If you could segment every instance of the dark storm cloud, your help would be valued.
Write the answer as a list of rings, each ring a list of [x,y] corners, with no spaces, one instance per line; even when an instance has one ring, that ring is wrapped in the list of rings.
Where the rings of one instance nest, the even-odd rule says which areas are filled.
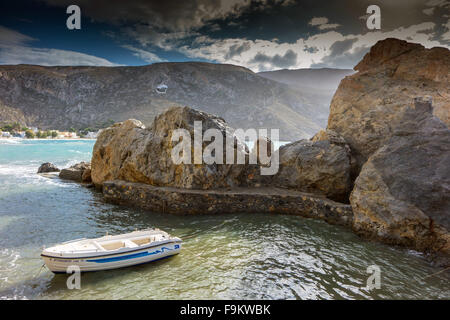
[[[365,54],[369,51],[370,47],[359,47],[355,48],[353,52],[346,51],[338,55],[334,54],[330,54],[329,56],[324,57],[320,63],[312,64],[310,68],[321,68],[326,67],[351,69],[355,66],[358,61],[361,61]]]
[[[355,38],[353,39],[348,39],[341,41],[336,41],[330,48],[331,52],[330,56],[336,56],[341,55],[352,48],[353,44],[358,40]]]
[[[232,45],[229,50],[225,57],[226,59],[230,59],[234,57],[235,56],[240,55],[244,52],[250,49],[251,45],[247,42],[244,43],[240,45]]]
[[[281,68],[288,68],[296,65],[297,61],[297,53],[290,49],[282,56],[277,54],[272,57],[262,53],[257,53],[254,58],[249,63],[256,63],[260,64],[264,69],[264,64],[268,64],[272,67]]]
[[[114,62],[123,64],[162,61],[178,61],[195,60],[242,65],[256,71],[284,68],[306,68],[312,66],[353,67],[373,43],[389,36],[420,43],[428,47],[442,45],[450,48],[450,0],[247,0],[56,0],[33,0],[41,6],[37,10],[58,12],[57,24],[64,21],[65,7],[74,3],[82,7],[83,33],[97,39],[99,34],[104,34],[109,46],[119,48],[117,54],[91,41],[87,38],[77,37],[78,42],[62,41],[63,33],[47,41],[46,47],[54,48],[52,41],[62,42],[64,50],[83,51],[96,56],[112,58]],[[381,7],[382,30],[368,30],[366,24],[368,5],[377,4]],[[12,30],[21,30],[24,36],[31,36],[39,40],[28,44],[37,43],[46,36],[44,31],[38,36],[13,25],[4,25]],[[72,32],[69,37],[81,34]],[[25,3],[29,0],[15,0]],[[36,18],[43,13],[37,12]]]
[[[143,0],[76,0],[41,0],[52,6],[60,6],[64,7],[73,4],[79,5],[82,9],[83,13],[96,20],[120,25],[125,23],[150,25],[162,30],[180,31],[184,31],[204,26],[206,22],[216,19],[220,19],[240,12],[250,2],[246,0]]]
[[[312,54],[317,52],[320,50],[316,47],[311,47],[305,46],[304,50],[303,48],[304,51]]]
[[[163,30],[184,31],[205,26],[209,21],[239,16],[244,13],[250,14],[252,10],[258,14],[269,10],[274,13],[273,17],[275,21],[279,18],[276,14],[282,10],[286,10],[295,14],[306,11],[312,15],[310,19],[314,17],[322,17],[343,24],[342,19],[351,20],[364,27],[364,23],[358,22],[358,18],[365,15],[367,7],[372,4],[379,5],[382,10],[383,28],[390,29],[412,25],[423,21],[429,14],[423,12],[424,8],[432,9],[431,13],[435,12],[434,8],[448,9],[444,4],[445,0],[322,0],[313,1],[289,0],[126,0],[39,0],[53,6],[66,7],[71,4],[76,4],[82,7],[83,14],[99,21],[117,24],[146,24]],[[229,21],[236,24],[240,21]],[[266,24],[270,25],[271,21]]]

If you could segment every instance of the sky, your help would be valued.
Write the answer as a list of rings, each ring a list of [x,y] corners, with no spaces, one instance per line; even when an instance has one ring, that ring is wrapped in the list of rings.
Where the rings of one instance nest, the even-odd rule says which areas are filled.
[[[2,1],[0,5],[0,64],[77,65],[106,66],[135,66],[163,62],[198,61],[239,65],[257,72],[284,69],[313,68],[353,68],[377,41],[390,37],[394,37],[430,47],[438,46],[450,48],[450,0],[243,0],[39,0]],[[70,15],[66,13],[67,7],[74,4],[81,8],[81,30],[69,30],[65,24]],[[378,5],[381,13],[381,30],[371,30],[367,28],[368,5]]]

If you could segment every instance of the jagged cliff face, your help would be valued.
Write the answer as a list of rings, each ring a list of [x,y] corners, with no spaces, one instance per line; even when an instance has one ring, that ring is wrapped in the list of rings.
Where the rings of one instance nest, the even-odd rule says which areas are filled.
[[[450,50],[443,48],[426,49],[422,46],[395,39],[387,39],[378,42],[355,68],[358,72],[342,80],[331,104],[327,129],[339,133],[350,147],[354,187],[349,198],[353,213],[352,227],[358,234],[389,243],[403,245],[429,254],[437,265],[450,266],[450,129]]]
[[[390,243],[403,245],[438,256],[433,258],[437,264],[450,265],[450,155],[450,131],[444,123],[432,115],[432,107],[429,100],[416,99],[414,107],[408,108],[393,125],[394,130],[392,135],[381,148],[376,151],[363,166],[350,197],[354,215],[353,222],[353,229],[360,234]]]
[[[188,105],[196,109],[219,115],[229,122],[234,128],[281,128],[281,138],[287,140],[295,140],[312,135],[324,126],[323,119],[328,112],[319,108],[310,100],[289,86],[261,77],[247,69],[235,66],[191,62],[193,63],[162,63],[139,67],[47,67],[22,65],[18,66],[0,66],[0,103],[23,114],[28,124],[45,128],[67,129],[68,128],[103,127],[107,124],[132,118],[140,119],[144,124],[151,124],[155,116],[170,107]],[[6,117],[6,112],[0,116]]]
[[[431,49],[426,49],[420,45],[396,39],[387,39],[378,42],[355,68],[358,72],[342,80],[333,98],[330,108],[330,114],[328,122],[328,128],[342,135],[350,146],[355,157],[359,170],[368,157],[372,154],[390,138],[394,129],[392,125],[399,117],[407,107],[413,105],[413,98],[420,96],[431,96],[433,101],[433,113],[449,126],[450,122],[450,53],[448,49],[436,47]]]

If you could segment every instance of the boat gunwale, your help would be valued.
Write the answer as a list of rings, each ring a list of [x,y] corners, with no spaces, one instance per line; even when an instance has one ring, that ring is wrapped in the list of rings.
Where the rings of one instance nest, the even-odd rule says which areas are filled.
[[[62,259],[72,260],[79,259],[86,259],[109,256],[113,256],[132,252],[143,250],[150,248],[160,246],[169,243],[180,243],[183,241],[179,238],[175,238],[173,239],[169,239],[164,241],[166,242],[161,242],[157,244],[152,244],[138,248],[129,248],[133,250],[125,250],[121,252],[117,252],[113,253],[109,252],[104,252],[104,254],[92,256],[74,257],[53,256],[51,255],[41,253],[41,257],[53,258]]]

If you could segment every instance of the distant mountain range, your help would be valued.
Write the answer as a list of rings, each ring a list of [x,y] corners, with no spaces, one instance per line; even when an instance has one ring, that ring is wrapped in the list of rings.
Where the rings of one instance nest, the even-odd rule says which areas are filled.
[[[315,119],[322,127],[326,127],[329,113],[329,107],[334,94],[340,82],[344,77],[355,73],[355,71],[351,69],[342,69],[322,68],[320,69],[311,69],[281,70],[257,73],[260,76],[288,85],[302,96],[306,100],[311,104],[316,106],[318,112]]]
[[[301,90],[306,89],[310,89],[326,91],[336,91],[341,79],[348,75],[355,73],[355,71],[351,69],[342,69],[323,68],[319,69],[306,69],[286,70],[288,69],[257,73],[261,76],[276,81],[287,84],[293,87]]]
[[[37,126],[44,129],[67,129],[71,127],[78,129],[89,127],[100,128],[115,122],[133,118],[140,120],[149,126],[155,116],[170,106],[188,106],[223,117],[234,128],[280,128],[280,139],[295,140],[311,136],[326,125],[331,98],[341,79],[346,75],[351,74],[353,70],[319,69],[283,70],[256,74],[248,69],[239,66],[193,62],[185,63],[159,63],[146,66],[132,67],[47,67],[31,65],[0,66],[0,124],[13,121],[24,122],[29,126]]]

